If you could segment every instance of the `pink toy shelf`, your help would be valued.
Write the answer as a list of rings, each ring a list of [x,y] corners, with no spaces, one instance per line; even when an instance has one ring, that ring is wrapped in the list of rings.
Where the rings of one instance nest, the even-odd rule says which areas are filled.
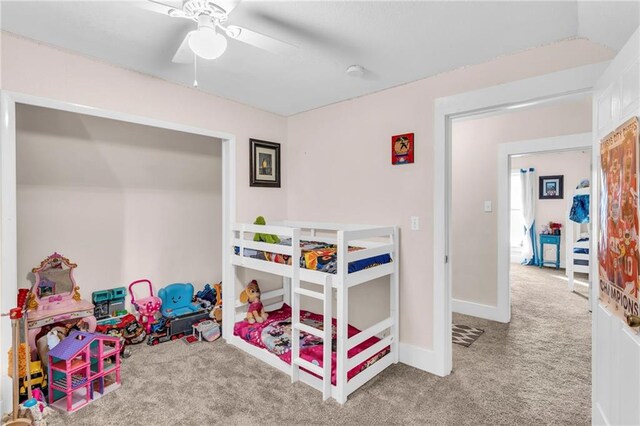
[[[92,401],[120,387],[120,343],[118,338],[101,334],[74,331],[49,352],[49,376],[51,381],[49,387],[49,403],[54,407],[67,412],[73,412],[83,407]]]

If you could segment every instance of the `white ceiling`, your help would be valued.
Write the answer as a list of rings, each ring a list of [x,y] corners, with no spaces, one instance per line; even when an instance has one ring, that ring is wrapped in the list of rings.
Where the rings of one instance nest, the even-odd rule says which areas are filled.
[[[244,0],[230,15],[229,23],[243,26],[299,46],[297,54],[289,56],[276,55],[231,39],[223,57],[213,61],[199,61],[198,82],[201,90],[286,116],[377,91],[464,66],[479,63],[506,54],[572,37],[584,37],[618,51],[640,23],[640,2],[515,1],[511,2],[457,1],[434,2],[418,1],[291,1],[281,2]],[[175,51],[187,32],[195,27],[195,23],[154,13],[139,7],[139,1],[1,1],[1,26],[4,30],[184,85],[193,83],[193,65],[171,63]],[[350,64],[360,64],[368,70],[362,80],[347,76],[344,71]],[[167,4],[180,5],[180,1],[166,0]]]

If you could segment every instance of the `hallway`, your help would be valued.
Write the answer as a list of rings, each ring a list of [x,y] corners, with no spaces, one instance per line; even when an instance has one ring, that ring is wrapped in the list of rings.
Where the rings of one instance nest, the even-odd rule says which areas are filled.
[[[454,314],[454,323],[483,328],[486,332],[468,348],[457,345],[453,347],[454,375],[462,378],[471,387],[465,396],[493,412],[502,412],[498,418],[504,419],[505,411],[512,411],[512,420],[526,424],[554,423],[573,424],[589,424],[591,416],[591,315],[587,308],[587,300],[567,291],[564,271],[547,268],[528,267],[511,264],[512,320],[510,324],[503,324],[462,315]]]

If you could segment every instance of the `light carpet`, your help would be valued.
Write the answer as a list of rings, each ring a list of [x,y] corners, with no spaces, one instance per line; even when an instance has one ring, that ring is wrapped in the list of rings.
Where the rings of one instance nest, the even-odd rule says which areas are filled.
[[[187,345],[180,341],[169,342],[153,347],[142,345],[132,347],[133,356],[122,363],[122,388],[70,415],[55,413],[50,419],[50,425],[129,425],[342,424],[346,425],[363,424],[475,424],[565,424],[577,425],[590,423],[590,316],[584,299],[566,290],[566,283],[552,276],[556,271],[516,265],[512,270],[512,323],[502,324],[461,315],[454,315],[455,322],[485,329],[483,336],[469,348],[453,344],[454,370],[450,376],[441,378],[402,364],[392,366],[353,394],[343,407],[332,400],[323,404],[320,392],[300,383],[291,384],[289,377],[243,352],[221,342]]]

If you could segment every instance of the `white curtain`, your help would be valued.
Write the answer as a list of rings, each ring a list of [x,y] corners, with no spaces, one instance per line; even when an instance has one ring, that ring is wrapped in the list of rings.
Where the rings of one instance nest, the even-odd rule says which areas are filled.
[[[535,221],[536,173],[533,167],[528,169],[521,169],[520,177],[522,201],[522,212],[525,236],[523,244],[522,257],[522,264],[531,265],[536,265],[538,261],[535,225]]]

